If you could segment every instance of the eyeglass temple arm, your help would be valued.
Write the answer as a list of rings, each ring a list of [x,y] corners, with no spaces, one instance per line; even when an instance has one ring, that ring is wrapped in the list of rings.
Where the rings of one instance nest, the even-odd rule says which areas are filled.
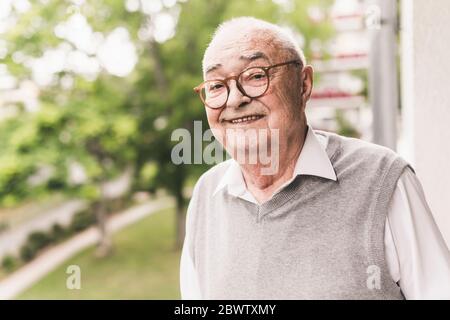
[[[294,63],[298,65],[301,65],[301,60],[295,59],[297,60],[293,60],[277,64],[267,67],[264,68],[267,70],[268,70],[272,68],[278,67],[292,63]]]

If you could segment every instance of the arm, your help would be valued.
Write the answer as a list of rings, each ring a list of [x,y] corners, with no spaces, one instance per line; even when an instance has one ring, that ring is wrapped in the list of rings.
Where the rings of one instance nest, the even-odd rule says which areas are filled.
[[[191,237],[193,230],[191,230],[191,221],[195,212],[195,202],[198,195],[197,191],[198,183],[194,189],[191,200],[188,207],[186,219],[186,229],[184,242],[181,256],[180,267],[180,283],[181,299],[186,300],[194,300],[201,299],[201,295],[196,272],[193,259],[189,249],[191,245]]]
[[[388,265],[392,278],[399,284],[406,299],[450,299],[450,252],[435,222],[430,209],[427,204],[423,190],[419,181],[411,169],[407,168],[400,178],[390,204],[386,221],[385,244]]]
[[[180,283],[181,299],[186,300],[196,300],[201,299],[200,289],[199,289],[196,272],[194,266],[192,259],[189,253],[188,246],[186,242],[187,236],[185,242],[183,246],[181,258],[180,269]]]

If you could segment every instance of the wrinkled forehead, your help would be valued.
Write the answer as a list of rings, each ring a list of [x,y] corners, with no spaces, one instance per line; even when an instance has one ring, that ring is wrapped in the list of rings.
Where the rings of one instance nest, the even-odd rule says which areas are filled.
[[[277,61],[281,51],[273,41],[273,36],[269,34],[262,34],[256,30],[253,30],[248,32],[238,33],[229,32],[220,34],[213,39],[205,53],[203,60],[203,73],[206,77],[206,73],[219,67],[223,67],[229,65],[241,64],[243,65],[254,60],[266,61],[268,65]]]

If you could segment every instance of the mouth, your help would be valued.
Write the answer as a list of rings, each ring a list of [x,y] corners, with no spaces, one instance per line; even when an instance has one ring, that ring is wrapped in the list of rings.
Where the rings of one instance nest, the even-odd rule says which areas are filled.
[[[246,115],[248,116],[236,117],[238,118],[228,119],[224,120],[225,122],[233,124],[246,124],[258,121],[259,120],[265,116],[263,115]]]

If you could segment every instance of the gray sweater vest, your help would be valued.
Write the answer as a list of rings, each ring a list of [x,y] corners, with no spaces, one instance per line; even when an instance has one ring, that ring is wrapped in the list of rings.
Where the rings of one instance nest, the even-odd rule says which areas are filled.
[[[389,149],[362,141],[316,130],[316,134],[328,136],[327,152],[336,173],[337,181],[309,175],[300,175],[267,202],[257,205],[228,194],[226,188],[212,195],[229,164],[225,162],[214,166],[200,178],[194,190],[193,197],[189,205],[188,223],[191,231],[187,236],[188,246],[198,277],[202,297],[206,299],[403,299],[400,289],[390,276],[385,258],[384,243],[384,228],[389,203],[399,178],[408,163]]]

